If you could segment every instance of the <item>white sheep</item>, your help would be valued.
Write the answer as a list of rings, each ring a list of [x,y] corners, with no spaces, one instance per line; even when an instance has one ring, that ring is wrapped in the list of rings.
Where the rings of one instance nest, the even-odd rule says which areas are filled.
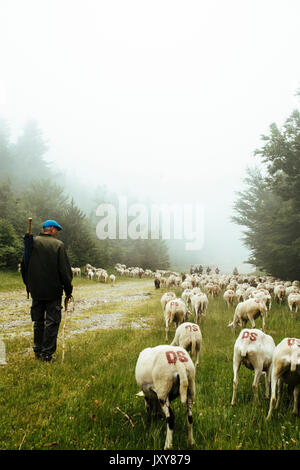
[[[78,267],[71,267],[72,272],[74,277],[77,276],[81,277],[81,269]]]
[[[92,267],[91,265],[87,263],[85,266],[84,271],[87,277],[88,274],[88,271],[93,268]]]
[[[208,299],[206,294],[203,293],[199,294],[200,293],[191,296],[191,303],[195,316],[195,324],[196,322],[197,324],[201,317],[206,315],[207,308],[208,304]]]
[[[274,288],[274,296],[277,303],[281,304],[284,300],[286,295],[285,288],[283,285],[276,285]]]
[[[223,295],[223,298],[227,304],[227,307],[233,306],[234,303],[236,299],[236,296],[234,290],[230,289],[229,289],[225,291]]]
[[[210,294],[213,297],[215,297],[219,295],[221,291],[221,290],[220,286],[212,282],[208,282],[205,287],[209,296]]]
[[[98,271],[99,275],[98,273],[98,279],[99,281],[104,280],[105,284],[108,278],[108,274],[107,271],[101,268]]]
[[[188,288],[187,288],[182,292],[181,297],[183,301],[184,301],[188,308],[189,307],[191,306],[191,302],[192,290]]]
[[[94,275],[94,271],[92,269],[88,269],[87,274],[88,279],[91,280],[93,279]]]
[[[112,273],[109,277],[110,282],[111,286],[114,286],[116,278],[117,277],[113,274]]]
[[[238,374],[241,364],[243,364],[248,368],[254,370],[254,378],[252,386],[255,402],[257,399],[257,390],[259,381],[262,374],[265,373],[265,394],[266,398],[269,398],[270,381],[271,371],[272,357],[275,346],[274,339],[270,336],[257,329],[242,329],[234,345],[233,364],[233,371],[234,375],[233,380],[233,392],[231,404],[233,406],[236,402],[238,379]]]
[[[252,328],[255,328],[255,319],[260,315],[262,319],[262,325],[263,331],[265,328],[265,317],[267,310],[265,304],[258,299],[248,299],[239,303],[236,308],[232,322],[227,325],[235,329],[237,325],[241,326],[243,328],[245,327],[248,320],[250,321]]]
[[[187,289],[189,290],[193,289],[191,288],[193,287],[191,282],[186,280],[182,282],[180,286],[182,289],[187,290]]]
[[[176,298],[169,301],[166,305],[164,311],[165,328],[166,334],[166,342],[168,339],[168,334],[169,326],[172,322],[176,322],[176,329],[182,322],[187,321],[190,313],[185,303],[182,299]]]
[[[294,311],[293,310],[294,307],[296,312],[297,312],[299,307],[300,307],[300,294],[298,293],[290,293],[288,297],[288,304],[290,311]]]
[[[149,412],[161,409],[166,417],[167,423],[167,432],[164,447],[165,450],[172,449],[173,440],[174,418],[174,414],[170,406],[170,402],[179,396],[182,403],[187,403],[188,443],[189,447],[194,444],[192,421],[192,406],[195,395],[195,367],[187,351],[182,348],[168,345],[159,345],[159,346],[144,349],[139,355],[136,366],[135,373],[136,382],[142,391],[137,395],[144,396],[146,408]]]
[[[161,303],[162,309],[164,312],[166,304],[171,300],[176,298],[176,294],[173,292],[168,292],[164,294],[163,294],[160,301]]]
[[[247,296],[247,290],[240,287],[238,288],[237,288],[235,292],[236,298],[238,302],[242,302],[242,301],[246,300]]]
[[[209,295],[213,296],[214,288],[214,284],[212,282],[208,282],[207,284],[206,282],[205,288],[208,294]]]
[[[241,300],[239,301],[247,300],[245,299],[251,298],[252,294],[252,293],[256,291],[256,287],[255,287],[252,286],[247,289],[246,290],[242,296]]]
[[[271,296],[269,292],[265,289],[261,289],[259,290],[255,290],[250,294],[250,298],[252,298],[260,300],[265,303],[267,310],[271,311],[272,301]]]
[[[175,335],[173,340],[171,344],[173,346],[179,346],[190,352],[191,358],[196,356],[195,361],[195,368],[197,368],[199,363],[199,357],[202,345],[202,336],[199,325],[189,322],[183,322],[176,330]]]
[[[274,404],[276,410],[278,408],[283,382],[288,384],[294,387],[294,401],[293,414],[298,416],[298,401],[300,390],[300,339],[294,338],[284,338],[275,348],[272,361],[271,386],[271,396],[268,414],[266,419],[269,420],[271,417]],[[277,402],[276,399],[276,389],[278,383],[278,389]]]
[[[176,276],[173,274],[172,274],[167,278],[166,282],[166,286],[168,289],[172,287],[176,287]]]
[[[299,288],[297,286],[293,285],[292,286],[286,287],[286,295],[288,298],[289,294],[294,293],[298,294],[299,292]]]
[[[201,288],[199,287],[194,287],[190,290],[192,290],[192,294],[202,294]]]

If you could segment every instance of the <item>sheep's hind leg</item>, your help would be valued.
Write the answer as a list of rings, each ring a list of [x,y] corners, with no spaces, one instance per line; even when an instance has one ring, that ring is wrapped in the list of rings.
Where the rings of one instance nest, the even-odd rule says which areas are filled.
[[[160,402],[161,406],[166,418],[167,424],[167,431],[165,443],[164,448],[164,450],[168,450],[172,449],[173,434],[175,419],[174,414],[170,406],[168,398],[166,401],[160,400]]]
[[[233,370],[234,374],[233,383],[233,393],[231,403],[232,406],[234,406],[236,402],[237,389],[238,383],[238,374],[241,364],[241,358],[234,355],[234,361]]]
[[[187,414],[188,432],[188,444],[189,446],[193,446],[195,443],[193,436],[193,424],[192,411],[192,407],[193,401],[190,396],[188,396],[187,405]]]

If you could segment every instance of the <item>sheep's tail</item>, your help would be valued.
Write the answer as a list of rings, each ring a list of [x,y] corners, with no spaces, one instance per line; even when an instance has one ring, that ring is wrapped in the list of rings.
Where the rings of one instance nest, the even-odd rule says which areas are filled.
[[[297,364],[296,362],[292,360],[291,362],[291,366],[290,370],[291,372],[295,372],[296,370]]]
[[[179,361],[177,363],[177,370],[179,374],[180,382],[180,395],[181,401],[182,403],[186,403],[187,399],[187,392],[189,383],[185,366],[183,365],[185,364]]]
[[[248,346],[246,343],[243,348],[242,346],[241,352],[241,356],[242,358],[246,358],[248,353]]]
[[[298,364],[299,366],[299,361],[298,357],[297,352],[293,353],[292,352],[291,361],[291,365],[290,370],[291,372],[295,372],[297,367]]]

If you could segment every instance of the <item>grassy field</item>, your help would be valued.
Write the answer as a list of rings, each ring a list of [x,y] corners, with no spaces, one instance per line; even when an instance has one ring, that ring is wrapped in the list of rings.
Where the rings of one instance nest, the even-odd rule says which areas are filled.
[[[97,307],[98,311],[106,314],[116,310],[123,311],[127,319],[144,319],[149,326],[144,328],[125,327],[116,329],[101,329],[72,336],[67,340],[65,360],[62,361],[62,332],[58,337],[57,362],[49,364],[36,361],[32,352],[32,335],[4,337],[7,353],[7,365],[0,368],[0,449],[23,450],[39,449],[102,450],[162,450],[164,445],[166,425],[163,418],[148,423],[143,399],[135,396],[138,391],[134,374],[136,361],[139,353],[143,348],[164,343],[165,333],[160,301],[163,291],[154,289],[153,280],[149,280],[145,291],[149,295],[139,302],[123,305],[121,301]],[[234,343],[239,331],[235,333],[226,325],[232,319],[234,308],[228,308],[221,296],[210,301],[206,318],[201,320],[203,347],[196,376],[196,396],[193,412],[195,449],[201,450],[258,449],[299,449],[299,419],[292,416],[292,399],[284,387],[279,409],[274,411],[271,422],[265,422],[269,403],[264,397],[264,379],[259,385],[259,403],[254,406],[252,391],[253,372],[242,366],[240,371],[236,406],[231,408],[232,384],[232,360]],[[272,335],[277,345],[285,336],[300,337],[300,314],[290,313],[286,304],[279,306],[274,303],[266,322],[266,332]],[[185,406],[177,399],[173,404],[175,415],[174,450],[187,450],[187,430]],[[1,274],[1,293],[19,291],[24,296],[24,289],[17,273]],[[91,286],[91,281],[75,279],[74,295],[81,286]],[[146,281],[131,279],[130,283],[134,289]],[[104,287],[95,282],[93,287],[99,292]],[[174,330],[173,326],[168,336],[172,342]],[[256,326],[261,328],[261,320],[257,319]]]

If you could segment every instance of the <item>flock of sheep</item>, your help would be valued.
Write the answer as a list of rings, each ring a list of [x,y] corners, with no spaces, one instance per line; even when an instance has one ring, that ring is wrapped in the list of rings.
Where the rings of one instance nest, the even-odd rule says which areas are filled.
[[[140,353],[136,364],[135,375],[136,381],[141,390],[137,395],[144,397],[146,408],[149,413],[163,411],[167,422],[167,430],[164,449],[172,449],[174,422],[174,414],[170,406],[171,401],[180,396],[181,402],[187,404],[188,442],[189,447],[194,444],[192,421],[192,407],[195,395],[195,378],[202,342],[200,323],[201,317],[205,316],[210,298],[220,296],[222,292],[225,305],[235,307],[233,320],[227,325],[233,329],[238,326],[242,328],[234,346],[233,357],[233,391],[231,406],[236,403],[239,370],[242,364],[254,371],[253,389],[254,399],[257,399],[257,388],[261,376],[265,375],[265,397],[269,398],[271,385],[271,396],[267,420],[271,418],[273,407],[278,407],[283,381],[293,387],[294,402],[293,413],[298,416],[298,402],[300,391],[300,338],[284,338],[276,347],[272,337],[265,333],[265,320],[272,306],[272,301],[281,304],[286,301],[289,309],[297,312],[300,305],[300,296],[299,281],[285,282],[268,276],[259,278],[254,276],[207,274],[189,274],[158,270],[154,272],[137,267],[130,267],[117,263],[114,268],[118,276],[154,278],[155,289],[162,288],[166,289],[161,298],[161,305],[164,318],[166,344],[168,340],[169,327],[174,322],[176,326],[175,336],[171,343],[143,349]],[[113,286],[117,277],[113,274],[109,275],[103,268],[96,268],[87,263],[84,270],[87,278],[107,282],[108,278]],[[262,320],[262,330],[255,328],[255,321],[260,316]],[[81,275],[80,268],[72,268],[73,275]],[[173,289],[181,289],[181,297],[177,297]],[[188,321],[192,314],[195,322]],[[252,328],[245,328],[249,321]]]
[[[239,325],[242,329],[234,345],[233,360],[233,392],[231,404],[235,405],[236,401],[239,368],[243,364],[254,371],[253,389],[254,399],[257,400],[257,388],[261,376],[265,375],[265,396],[269,398],[271,384],[271,396],[267,420],[271,418],[273,407],[278,407],[283,381],[294,389],[294,404],[293,413],[298,416],[298,401],[300,390],[300,338],[284,338],[276,347],[272,337],[265,333],[265,320],[272,305],[272,300],[280,304],[286,301],[290,310],[297,312],[300,304],[299,281],[283,282],[270,277],[257,278],[253,276],[206,275],[167,273],[161,271],[154,274],[154,283],[156,288],[164,287],[168,289],[181,288],[181,297],[177,297],[172,290],[164,293],[160,299],[164,317],[166,339],[167,343],[170,323],[175,322],[176,326],[175,336],[171,344],[164,344],[142,350],[137,360],[135,374],[136,381],[141,390],[138,395],[144,397],[147,412],[163,411],[167,422],[167,431],[164,449],[172,449],[174,423],[174,414],[170,406],[171,401],[180,396],[181,402],[187,404],[188,446],[194,445],[192,422],[192,407],[195,395],[195,376],[198,364],[202,341],[200,326],[200,318],[206,314],[209,299],[218,296],[224,291],[223,298],[228,307],[235,306],[233,321],[227,325],[234,329]],[[262,317],[262,330],[255,328],[255,318]],[[189,321],[189,315],[194,315],[194,323]],[[248,320],[252,328],[245,328]],[[191,360],[195,356],[195,364]],[[278,386],[277,401],[276,390]]]
[[[115,283],[117,277],[113,274],[108,274],[107,270],[100,268],[95,267],[90,264],[86,264],[84,268],[84,273],[87,278],[91,280],[95,279],[98,281],[106,283],[108,279],[112,287]],[[155,273],[148,269],[144,270],[139,267],[126,267],[126,265],[122,265],[118,262],[115,266],[115,270],[117,274],[123,277],[150,277],[155,275]],[[81,277],[81,267],[71,267],[72,272],[74,277],[76,276]]]
[[[105,269],[101,268],[96,268],[89,264],[85,264],[84,272],[87,278],[91,280],[95,279],[99,281],[103,281],[106,283],[109,278],[109,280],[111,285],[113,286],[117,277],[113,274],[109,275]],[[81,277],[81,268],[77,267],[71,267],[72,272],[74,277],[76,276]]]

